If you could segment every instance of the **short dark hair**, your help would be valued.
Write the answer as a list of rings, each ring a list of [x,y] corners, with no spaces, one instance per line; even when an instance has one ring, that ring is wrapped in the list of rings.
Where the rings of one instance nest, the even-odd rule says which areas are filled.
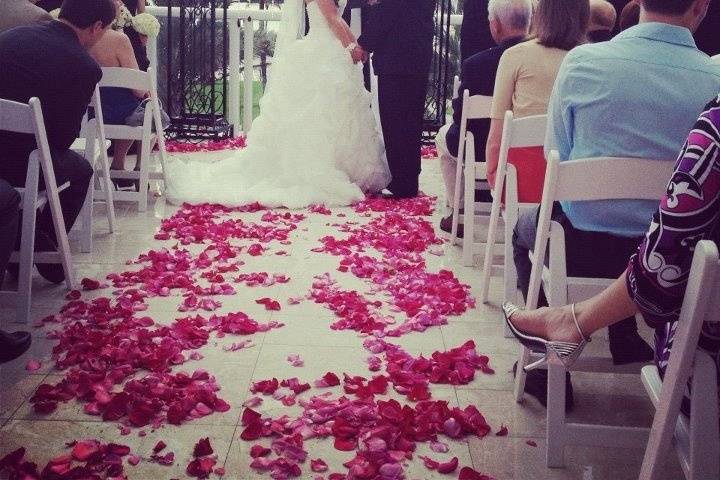
[[[586,41],[586,35],[589,23],[590,13],[589,0],[540,0],[535,15],[535,34],[539,43],[547,47],[569,50]]]
[[[84,29],[90,27],[100,20],[104,28],[111,23],[115,18],[117,14],[117,8],[113,0],[64,0],[60,9],[59,19],[63,19],[80,29]]]
[[[647,11],[657,13],[672,15],[682,15],[688,12],[695,0],[643,0],[643,5]]]

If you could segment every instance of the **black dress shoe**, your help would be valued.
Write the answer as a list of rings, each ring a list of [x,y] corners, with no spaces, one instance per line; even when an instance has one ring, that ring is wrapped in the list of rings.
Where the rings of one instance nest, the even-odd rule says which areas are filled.
[[[0,329],[0,363],[8,362],[19,357],[29,349],[31,344],[31,334],[27,332],[20,332],[8,333]]]
[[[647,363],[653,360],[654,356],[654,351],[650,345],[642,339],[638,333],[636,332],[622,336],[617,336],[611,335],[609,341],[609,345],[614,365],[622,365],[639,362]]]
[[[65,279],[65,273],[61,263],[36,263],[36,267],[41,276],[51,283],[57,284],[62,283]],[[56,242],[45,232],[38,230],[36,234],[35,247],[35,252],[57,252],[57,247]]]
[[[440,229],[447,233],[452,233],[452,228],[453,216],[451,213],[450,215],[441,219],[440,224]],[[457,236],[459,238],[463,238],[464,234],[464,227],[463,223],[458,225]]]
[[[543,406],[547,408],[547,385],[548,383],[547,370],[541,369],[536,369],[527,372],[524,392],[536,398]],[[565,408],[566,412],[570,412],[574,407],[573,387],[570,378],[570,373],[566,371],[565,400]],[[513,366],[513,377],[515,377],[517,366],[517,361]]]

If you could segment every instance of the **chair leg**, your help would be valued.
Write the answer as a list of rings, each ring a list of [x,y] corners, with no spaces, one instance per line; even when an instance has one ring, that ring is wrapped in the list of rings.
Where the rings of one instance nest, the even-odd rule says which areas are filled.
[[[140,173],[138,199],[138,211],[143,212],[147,211],[148,199],[149,173],[149,160],[150,162],[152,144],[149,138],[145,138],[142,140],[141,151],[141,156],[137,159],[140,164]]]
[[[526,373],[523,368],[529,363],[530,355],[530,350],[521,345],[520,348],[520,353],[518,358],[515,376],[514,397],[516,402],[522,402],[525,388],[526,377]]]
[[[106,211],[109,227],[109,232],[114,233],[115,229],[115,225],[114,190],[110,174],[110,163],[107,154],[107,149],[104,148],[105,144],[105,137],[103,133],[97,136],[99,137],[100,149],[100,164],[102,171],[102,177],[99,182],[101,190],[104,190],[104,198],[106,205]],[[94,150],[95,142],[93,138],[92,147],[92,157],[94,160],[95,156]]]
[[[48,187],[46,191],[48,199],[48,206],[51,210],[52,219],[58,245],[58,249],[65,274],[65,281],[67,288],[71,290],[75,288],[74,274],[69,245],[67,232],[58,194],[57,187],[54,183],[54,178],[48,179],[46,174],[45,182]]]
[[[501,207],[499,198],[494,198],[489,222],[484,261],[480,289],[480,299],[481,303],[487,303],[490,279],[492,275],[495,241],[496,233],[499,221]]]
[[[565,377],[566,371],[564,367],[560,364],[559,359],[549,361],[548,368],[547,412],[546,453],[546,463],[549,468],[559,468],[564,466],[565,428],[566,421],[565,414],[565,400],[566,390]]]
[[[462,177],[463,162],[458,158],[457,160],[455,182],[454,193],[452,208],[452,223],[450,245],[455,245],[457,241],[457,234],[459,225],[460,211],[460,197]]]
[[[465,162],[464,175],[464,215],[463,260],[463,266],[470,267],[474,265],[475,209],[475,201],[474,197],[475,189],[475,169],[474,162],[471,157],[470,160]]]
[[[86,194],[86,198],[80,215],[81,225],[80,250],[84,253],[88,253],[92,252],[92,245],[93,241],[92,234],[92,222],[93,212],[94,192],[95,176],[94,174]]]
[[[30,160],[23,202],[23,211],[21,231],[21,245],[19,263],[18,294],[16,308],[17,322],[29,324],[31,304],[32,276],[34,262],[34,247],[37,210],[39,169],[39,164],[36,158]]]
[[[698,351],[695,355],[692,383],[692,400],[690,422],[690,465],[689,480],[707,480],[720,478],[720,435],[718,431],[718,401],[717,373],[715,364],[711,357],[704,352]]]
[[[505,209],[504,228],[504,258],[503,262],[504,270],[504,301],[517,304],[517,273],[514,262],[514,255],[512,242],[514,229],[517,223],[518,213],[515,208],[508,207]]]

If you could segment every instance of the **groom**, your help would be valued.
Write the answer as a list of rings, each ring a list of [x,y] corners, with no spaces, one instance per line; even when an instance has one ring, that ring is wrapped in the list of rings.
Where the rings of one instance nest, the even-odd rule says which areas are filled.
[[[367,52],[373,53],[373,67],[378,79],[378,97],[381,122],[389,167],[392,175],[392,181],[387,188],[394,198],[408,198],[418,195],[418,181],[421,168],[420,151],[426,92],[433,51],[434,21],[435,0],[371,0],[371,6],[362,12],[370,17],[363,25],[363,29],[356,48],[351,52],[355,60],[366,58]]]

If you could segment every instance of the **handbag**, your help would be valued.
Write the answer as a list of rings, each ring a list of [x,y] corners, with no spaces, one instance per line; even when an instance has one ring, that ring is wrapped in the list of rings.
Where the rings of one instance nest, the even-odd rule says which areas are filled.
[[[146,106],[151,102],[151,98],[144,98],[135,109],[125,120],[126,125],[135,127],[138,126],[142,126],[144,121]],[[157,101],[160,106],[160,115],[162,128],[164,129],[170,125],[170,118],[164,110],[159,100]]]

